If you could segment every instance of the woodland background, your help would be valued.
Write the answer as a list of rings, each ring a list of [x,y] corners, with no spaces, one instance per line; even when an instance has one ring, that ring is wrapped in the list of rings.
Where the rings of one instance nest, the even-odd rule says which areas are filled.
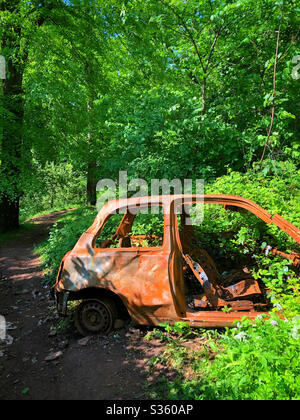
[[[242,174],[251,172],[262,179],[296,174],[299,161],[299,135],[300,113],[299,80],[291,75],[297,64],[293,59],[299,52],[299,3],[295,0],[276,1],[160,0],[109,0],[47,0],[43,1],[1,0],[0,5],[0,54],[6,58],[6,76],[0,91],[0,229],[8,231],[17,227],[20,219],[48,209],[79,204],[95,205],[96,199],[96,182],[102,178],[118,179],[119,170],[127,170],[129,178],[158,179],[204,178],[208,184],[233,171]],[[294,192],[296,179],[289,186]]]
[[[24,221],[35,215],[62,209],[77,208],[65,215],[52,227],[48,238],[36,249],[43,261],[47,286],[53,284],[62,258],[74,245],[84,230],[90,226],[96,214],[96,184],[101,178],[119,180],[119,171],[127,171],[128,179],[143,178],[150,186],[151,179],[205,179],[205,193],[239,195],[252,200],[273,214],[277,213],[300,228],[299,186],[300,182],[299,151],[300,105],[300,55],[299,40],[300,6],[297,0],[109,0],[0,0],[0,55],[6,59],[6,75],[0,90],[0,243],[11,237],[21,245],[23,232],[36,226]],[[272,225],[267,225],[250,214],[246,215],[215,208],[205,212],[204,222],[197,229],[204,246],[223,271],[247,264],[254,278],[266,285],[271,308],[266,320],[257,319],[253,325],[245,319],[232,329],[196,331],[181,323],[154,330],[150,334],[164,343],[166,349],[149,361],[149,370],[169,365],[176,374],[171,382],[165,376],[159,384],[151,384],[147,398],[171,399],[300,399],[300,298],[299,277],[291,261],[265,252],[267,244],[285,251],[299,251],[296,242]],[[152,233],[154,221],[139,224],[140,233]],[[197,337],[203,344],[188,349],[186,340]]]

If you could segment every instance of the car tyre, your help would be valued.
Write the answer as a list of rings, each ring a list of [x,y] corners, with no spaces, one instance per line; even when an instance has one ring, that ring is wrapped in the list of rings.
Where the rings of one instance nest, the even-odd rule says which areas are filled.
[[[114,302],[110,299],[104,298],[98,299],[86,299],[81,302],[78,306],[75,313],[74,319],[76,328],[80,334],[84,336],[96,334],[107,334],[113,329],[115,321],[117,317],[117,310]]]

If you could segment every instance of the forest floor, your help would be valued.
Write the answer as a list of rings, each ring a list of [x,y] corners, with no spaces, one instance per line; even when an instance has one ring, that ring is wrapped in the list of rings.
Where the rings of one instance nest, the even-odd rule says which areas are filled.
[[[40,259],[34,252],[34,247],[47,237],[50,228],[64,212],[56,212],[30,220],[34,227],[15,239],[11,238],[0,246],[0,314],[5,317],[7,328],[7,340],[0,345],[0,400],[101,400],[148,399],[148,385],[155,383],[163,376],[171,378],[174,373],[159,365],[148,374],[148,360],[163,350],[163,344],[154,338],[146,339],[146,329],[133,328],[129,325],[106,336],[96,336],[84,341],[73,326],[57,331],[60,321],[54,309],[55,304],[50,297],[49,288],[45,285]]]

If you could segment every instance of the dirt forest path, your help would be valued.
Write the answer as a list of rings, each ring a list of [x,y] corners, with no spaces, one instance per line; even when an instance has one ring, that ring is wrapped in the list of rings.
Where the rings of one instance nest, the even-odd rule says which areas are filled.
[[[146,399],[144,383],[156,379],[146,375],[147,363],[150,357],[161,351],[159,342],[145,340],[145,331],[128,326],[105,337],[97,336],[90,338],[88,342],[83,341],[74,328],[69,328],[66,332],[53,333],[52,328],[58,325],[59,320],[53,308],[54,304],[49,295],[49,289],[43,283],[43,274],[39,257],[34,254],[34,247],[47,237],[50,228],[64,212],[56,212],[30,220],[35,226],[16,239],[12,239],[0,246],[0,314],[6,318],[8,340],[0,345],[0,400],[101,400]]]

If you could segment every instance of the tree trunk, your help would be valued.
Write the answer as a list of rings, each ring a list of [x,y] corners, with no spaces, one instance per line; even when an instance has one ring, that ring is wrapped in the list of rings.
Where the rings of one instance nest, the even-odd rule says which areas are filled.
[[[22,2],[18,0],[0,1],[0,11],[5,13],[14,14],[15,16],[13,27],[4,22],[1,35],[2,35],[1,43],[2,51],[8,52],[6,57],[8,71],[6,72],[7,78],[2,81],[2,94],[0,91],[0,96],[3,103],[3,107],[5,114],[5,121],[2,115],[0,129],[2,136],[2,141],[0,153],[0,231],[8,231],[19,227],[19,205],[22,192],[20,184],[20,178],[22,165],[23,129],[24,106],[23,93],[22,87],[24,70],[28,56],[28,40],[22,37],[22,26],[25,25],[18,14],[22,7]],[[41,0],[36,10],[40,12],[43,7],[43,12],[52,10],[55,6],[52,2]],[[45,22],[45,13],[37,13],[38,17],[34,23],[39,27]],[[59,0],[59,8],[65,6],[64,2]]]
[[[206,77],[205,77],[202,82],[201,91],[202,107],[201,114],[204,115],[206,111],[206,87],[207,81]]]
[[[18,228],[19,224],[19,198],[17,198],[11,201],[11,198],[5,194],[3,194],[0,203],[0,232],[4,232],[11,231]]]
[[[24,110],[22,85],[23,77],[23,71],[22,67],[19,68],[9,60],[8,63],[8,70],[9,78],[2,80],[2,93],[3,107],[7,116],[2,122],[2,136],[1,161],[0,171],[2,190],[0,193],[0,231],[7,231],[15,229],[19,226],[19,205],[21,193],[20,186],[20,166],[22,143],[22,130]]]
[[[94,146],[93,141],[94,137],[93,126],[93,98],[95,97],[95,93],[91,87],[92,85],[91,78],[93,73],[88,64],[86,64],[86,74],[88,82],[89,92],[89,97],[87,101],[87,111],[88,131],[87,135],[88,149],[89,147],[88,154],[87,181],[87,203],[90,205],[95,206],[97,201],[96,189],[97,181],[97,173],[96,175],[97,164],[96,160],[93,155],[94,151]]]
[[[97,183],[96,172],[96,162],[97,161],[93,160],[88,163],[87,180],[87,201],[89,205],[95,206],[97,201],[96,190]]]

